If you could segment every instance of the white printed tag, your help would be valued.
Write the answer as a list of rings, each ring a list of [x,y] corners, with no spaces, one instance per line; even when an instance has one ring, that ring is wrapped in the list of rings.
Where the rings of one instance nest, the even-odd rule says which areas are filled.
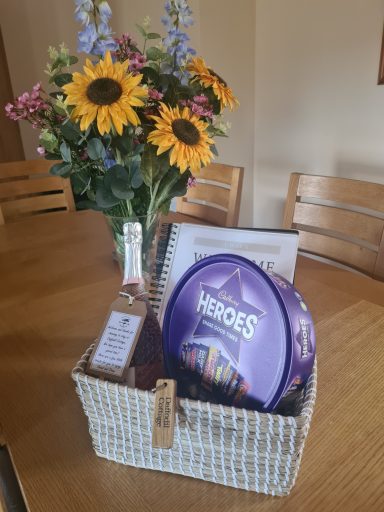
[[[117,377],[121,377],[125,367],[129,364],[128,358],[132,350],[136,335],[142,321],[142,317],[116,311],[112,311],[108,320],[93,358],[91,365],[91,369],[112,375]]]

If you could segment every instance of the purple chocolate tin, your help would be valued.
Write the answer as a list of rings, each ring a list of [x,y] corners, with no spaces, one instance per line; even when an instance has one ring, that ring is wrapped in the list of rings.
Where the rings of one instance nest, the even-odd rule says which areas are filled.
[[[315,338],[312,318],[302,297],[292,284],[277,274],[268,274],[246,258],[234,255],[223,254],[208,257],[196,263],[185,273],[176,286],[167,305],[163,326],[163,343],[165,363],[168,375],[178,381],[178,395],[267,412],[273,410],[281,398],[291,390],[304,384],[312,370],[315,354]]]

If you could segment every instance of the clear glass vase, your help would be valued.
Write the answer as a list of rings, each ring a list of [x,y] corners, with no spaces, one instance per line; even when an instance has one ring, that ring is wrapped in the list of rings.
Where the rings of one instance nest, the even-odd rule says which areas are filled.
[[[130,216],[116,216],[104,214],[113,238],[115,249],[114,254],[123,273],[124,270],[124,250],[123,225],[128,222],[140,222],[142,226],[143,239],[142,248],[142,264],[143,276],[145,280],[146,289],[148,289],[152,273],[154,269],[159,232],[160,224],[160,212],[154,212],[139,216],[134,215]]]

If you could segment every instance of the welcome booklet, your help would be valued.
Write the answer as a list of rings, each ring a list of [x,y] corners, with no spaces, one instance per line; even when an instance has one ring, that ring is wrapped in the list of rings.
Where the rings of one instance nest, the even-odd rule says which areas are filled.
[[[185,223],[179,224],[175,223],[164,225],[158,246],[156,261],[156,269],[154,273],[150,300],[158,316],[160,324],[162,326],[166,305],[175,286],[184,273],[196,262],[211,255],[222,254],[233,254],[242,256],[252,261],[265,271],[272,271],[281,275],[292,283],[294,276],[298,246],[298,231],[292,230],[273,230],[254,228],[231,228],[201,225]]]

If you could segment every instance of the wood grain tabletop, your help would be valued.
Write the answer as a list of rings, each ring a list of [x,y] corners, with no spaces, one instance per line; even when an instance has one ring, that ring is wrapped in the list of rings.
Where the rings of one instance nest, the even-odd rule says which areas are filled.
[[[209,512],[238,511],[380,511],[384,510],[384,405],[382,380],[384,360],[384,284],[304,257],[298,257],[295,283],[309,304],[315,321],[318,349],[318,398],[296,485],[288,497],[278,498],[230,488],[185,477],[120,465],[97,457],[92,448],[86,420],[70,376],[71,370],[99,331],[109,306],[119,290],[121,276],[112,256],[112,241],[102,215],[94,212],[77,212],[31,219],[0,226],[0,421],[28,509],[33,512],[90,511]],[[169,220],[176,221],[181,217],[171,216]]]

